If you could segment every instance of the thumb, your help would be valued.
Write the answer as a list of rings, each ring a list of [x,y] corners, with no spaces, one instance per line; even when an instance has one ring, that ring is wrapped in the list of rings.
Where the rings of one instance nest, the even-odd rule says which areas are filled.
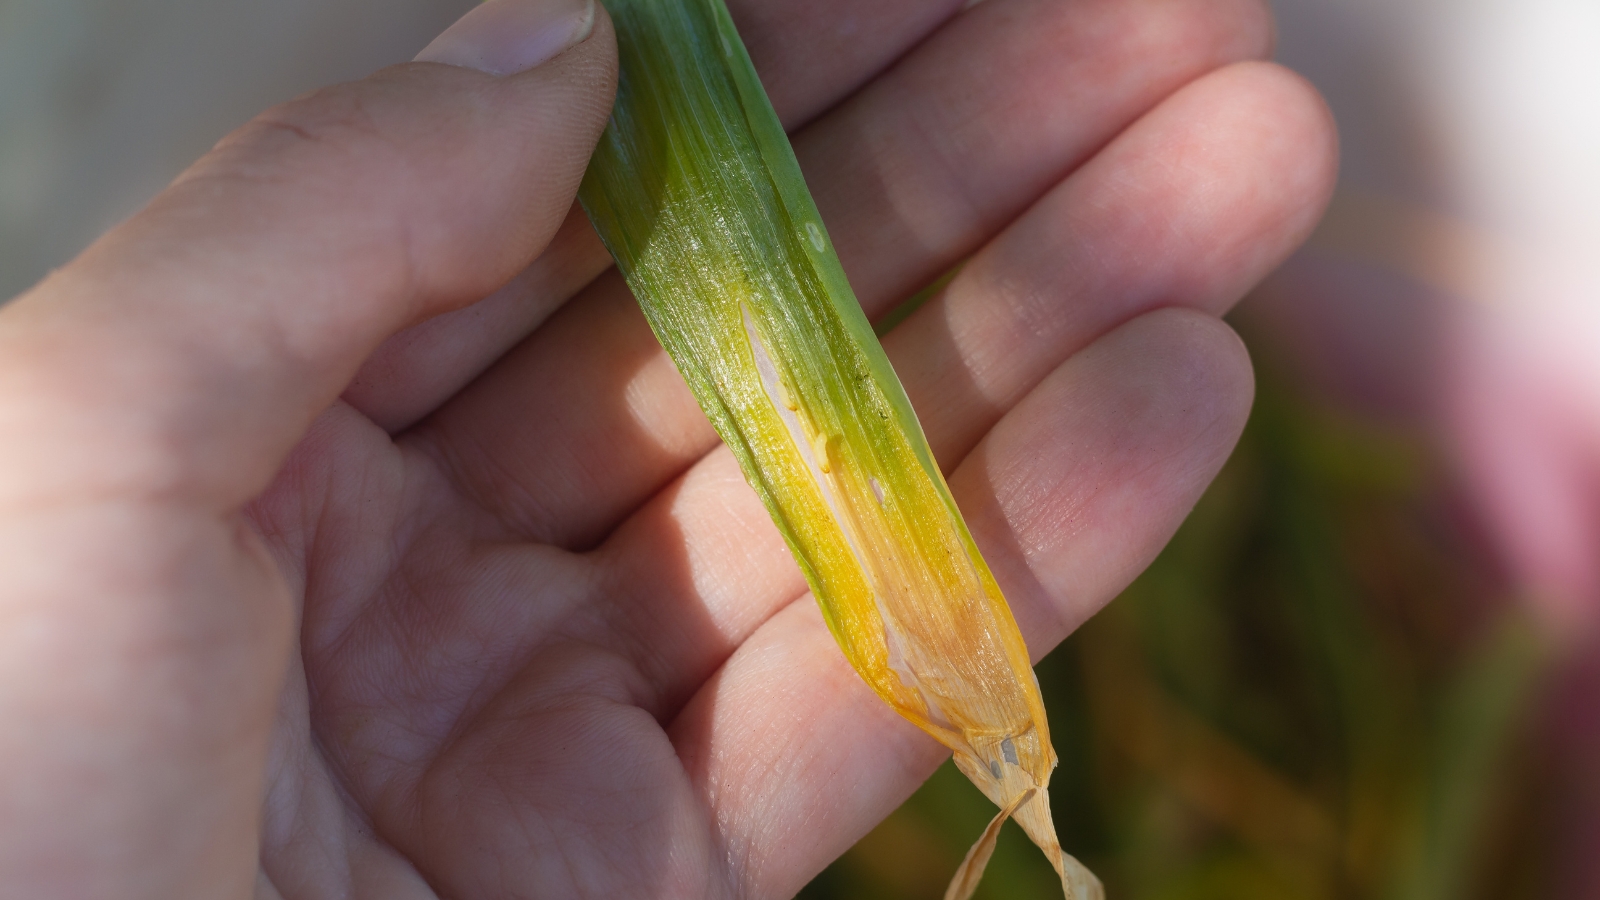
[[[238,507],[263,489],[313,418],[333,401],[374,346],[408,323],[475,300],[509,278],[542,250],[564,217],[608,112],[617,75],[609,19],[588,0],[489,0],[424,51],[425,59],[277,106],[223,141],[145,209],[0,313],[0,641],[0,821],[8,825],[0,850],[5,896],[141,897],[242,896],[253,888],[267,753],[293,632],[289,587],[261,546],[239,523]]]
[[[152,493],[228,510],[262,490],[312,419],[339,395],[368,353],[401,327],[484,297],[541,253],[568,211],[615,94],[615,47],[608,17],[593,0],[489,0],[453,25],[410,64],[388,68],[364,80],[325,89],[270,110],[222,141],[145,209],[0,313],[0,397],[31,397],[26,409],[10,409],[3,424],[28,440],[0,442],[0,468],[63,474],[60,482],[31,478],[33,492]],[[82,459],[62,457],[61,447],[85,448]]]

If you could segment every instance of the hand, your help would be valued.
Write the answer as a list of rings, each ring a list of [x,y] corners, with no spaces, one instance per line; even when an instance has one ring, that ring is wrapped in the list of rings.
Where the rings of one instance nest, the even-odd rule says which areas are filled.
[[[0,803],[0,864],[9,890],[26,897],[788,897],[908,795],[942,758],[941,748],[883,706],[843,663],[778,536],[650,333],[571,198],[614,91],[614,41],[605,12],[562,0],[490,0],[411,63],[277,107],[224,141],[147,208],[0,313]],[[1255,0],[994,0],[960,13],[961,0],[739,4],[735,8],[864,306],[876,317],[963,258],[961,275],[885,341],[1034,652],[1047,650],[1118,591],[1159,549],[1231,449],[1247,413],[1252,381],[1241,343],[1215,318],[1304,237],[1333,179],[1331,122],[1309,87],[1265,63],[1271,25]]]

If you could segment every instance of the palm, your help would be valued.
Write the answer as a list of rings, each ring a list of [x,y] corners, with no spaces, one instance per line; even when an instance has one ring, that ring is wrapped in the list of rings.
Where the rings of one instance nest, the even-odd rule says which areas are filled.
[[[410,866],[376,846],[391,843],[447,895],[472,896],[512,883],[539,884],[561,895],[638,893],[639,882],[660,884],[661,866],[651,863],[651,839],[675,832],[707,834],[707,823],[658,719],[640,709],[665,702],[643,694],[644,678],[597,613],[617,597],[596,560],[519,537],[487,509],[455,498],[432,460],[389,440],[348,410],[332,413],[326,455],[309,450],[302,466],[326,466],[328,489],[269,494],[257,514],[268,522],[317,507],[319,522],[397,523],[398,528],[341,528],[306,535],[307,587],[302,647],[305,682],[291,686],[290,710],[304,710],[310,684],[310,717],[286,720],[280,754],[296,763],[273,784],[294,800],[280,819],[269,818],[269,837],[304,832],[305,794],[321,794],[314,815],[370,819],[377,833],[363,878],[395,879]],[[316,560],[337,557],[344,577],[324,587]],[[309,827],[344,831],[338,821]],[[335,784],[347,789],[351,811]]]
[[[877,703],[834,650],[795,565],[636,311],[585,225],[573,219],[539,263],[476,311],[438,318],[383,348],[342,402],[321,419],[250,514],[303,605],[300,642],[270,770],[263,871],[284,896],[310,895],[329,880],[451,896],[786,896],[905,796],[941,758],[938,747]],[[814,4],[745,12],[753,50],[786,120],[804,122],[796,147],[865,308],[876,317],[959,260],[971,258],[958,279],[885,342],[1032,646],[1046,650],[1108,598],[1159,547],[1232,444],[1249,377],[1223,326],[1167,305],[1220,313],[1309,227],[1327,170],[1319,115],[1302,89],[1265,67],[1204,73],[1263,49],[1260,11],[1232,0],[1060,3],[993,0],[936,27],[950,11],[896,3],[843,31]],[[443,352],[475,329],[484,332],[470,354]]]

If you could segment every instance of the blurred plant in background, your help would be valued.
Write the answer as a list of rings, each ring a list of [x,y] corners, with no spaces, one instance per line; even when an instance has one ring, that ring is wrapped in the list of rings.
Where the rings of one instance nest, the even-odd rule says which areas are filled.
[[[1250,426],[1224,472],[1156,563],[1110,606],[1041,663],[1038,670],[1062,761],[1051,783],[1064,844],[1104,878],[1111,897],[1172,900],[1276,898],[1430,900],[1547,895],[1554,784],[1543,776],[1532,731],[1547,652],[1458,516],[1424,441],[1333,412],[1293,384],[1258,350],[1258,398]],[[904,806],[810,885],[801,898],[935,898],[992,809],[948,763]],[[1014,898],[1058,896],[1050,871],[1010,824],[979,897]]]

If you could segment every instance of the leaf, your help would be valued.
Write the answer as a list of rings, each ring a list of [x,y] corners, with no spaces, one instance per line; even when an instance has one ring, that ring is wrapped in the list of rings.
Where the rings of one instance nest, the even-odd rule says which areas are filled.
[[[1101,896],[1098,881],[1058,846],[1046,790],[1056,759],[1025,643],[961,516],[902,388],[853,294],[784,133],[721,0],[616,0],[608,4],[618,35],[620,75],[617,103],[580,190],[580,199],[655,331],[787,541],[847,659],[885,702],[953,750],[958,767],[996,804],[1008,808],[1061,874],[1064,892],[1075,900]]]

